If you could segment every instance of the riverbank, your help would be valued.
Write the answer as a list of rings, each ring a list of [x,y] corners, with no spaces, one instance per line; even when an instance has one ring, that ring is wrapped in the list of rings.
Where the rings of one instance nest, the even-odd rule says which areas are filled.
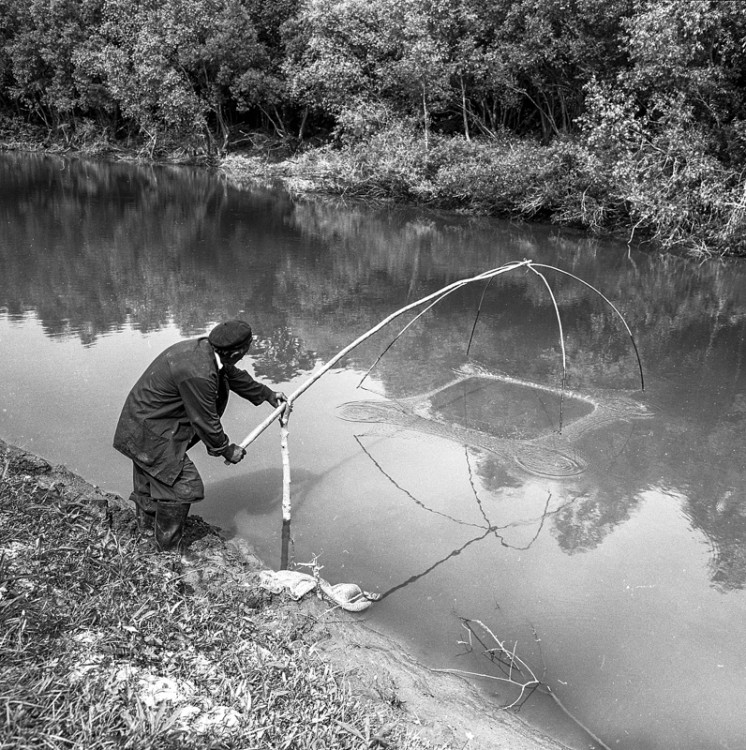
[[[106,493],[65,469],[0,440],[0,704],[3,716],[0,749],[51,748],[325,748],[348,748],[561,750],[561,746],[531,728],[510,712],[500,712],[460,676],[429,671],[366,622],[365,616],[343,612],[312,596],[295,602],[286,595],[273,595],[259,585],[262,563],[241,540],[229,540],[198,517],[190,518],[184,555],[154,553],[151,540],[139,536],[130,505],[117,495]]]
[[[171,144],[156,151],[139,142],[112,142],[105,134],[87,131],[80,138],[65,131],[57,133],[6,118],[0,120],[0,150],[29,151],[92,158],[197,166],[219,171],[234,186],[242,188],[259,183],[279,184],[294,196],[321,194],[365,201],[419,206],[473,215],[493,216],[513,221],[546,223],[622,240],[656,253],[681,255],[699,260],[746,256],[746,192],[740,173],[719,164],[699,141],[685,136],[671,140],[663,134],[631,150],[619,138],[593,144],[579,136],[558,138],[548,144],[506,134],[496,138],[468,138],[431,134],[426,143],[416,129],[400,124],[366,135],[304,145],[262,133],[247,133],[243,147],[209,150]],[[671,172],[671,163],[685,165]]]

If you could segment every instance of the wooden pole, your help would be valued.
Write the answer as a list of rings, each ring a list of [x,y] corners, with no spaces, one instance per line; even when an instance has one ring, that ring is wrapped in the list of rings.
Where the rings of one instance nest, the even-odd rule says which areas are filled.
[[[291,522],[291,505],[290,488],[291,480],[288,441],[289,432],[288,425],[290,414],[290,408],[287,407],[280,418],[281,432],[281,447],[283,475],[282,513],[284,522]]]
[[[477,281],[485,280],[520,267],[528,266],[532,263],[531,259],[518,262],[514,262],[469,278],[456,281],[429,295],[407,305],[392,313],[372,328],[360,336],[334,356],[288,397],[287,406],[291,407],[293,402],[335,365],[338,361],[359,345],[382,329],[393,320],[403,314],[462,286]],[[286,404],[281,404],[240,443],[241,447],[246,448],[280,416],[286,408]]]
[[[291,480],[288,438],[289,440],[289,430],[288,425],[291,409],[288,404],[280,416],[281,436],[280,444],[281,448],[283,475],[282,508],[281,561],[280,570],[286,570],[289,566],[289,553],[291,538],[290,532],[292,507],[290,490]]]

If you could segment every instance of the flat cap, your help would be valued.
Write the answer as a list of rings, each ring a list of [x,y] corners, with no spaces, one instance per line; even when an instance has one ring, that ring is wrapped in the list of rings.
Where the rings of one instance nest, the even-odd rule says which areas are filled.
[[[252,331],[250,325],[244,321],[236,319],[222,322],[215,326],[208,335],[208,341],[215,347],[219,349],[233,349],[238,348],[245,344],[250,343],[252,336]]]

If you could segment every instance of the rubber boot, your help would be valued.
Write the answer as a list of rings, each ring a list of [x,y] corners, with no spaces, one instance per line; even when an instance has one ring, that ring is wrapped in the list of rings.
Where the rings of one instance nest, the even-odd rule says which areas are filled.
[[[142,495],[133,492],[130,496],[135,505],[137,525],[140,532],[150,532],[154,531],[156,511],[156,502],[149,497]]]
[[[179,549],[183,534],[185,524],[190,508],[189,504],[163,501],[158,501],[155,517],[155,537],[156,545],[159,551],[175,551]]]

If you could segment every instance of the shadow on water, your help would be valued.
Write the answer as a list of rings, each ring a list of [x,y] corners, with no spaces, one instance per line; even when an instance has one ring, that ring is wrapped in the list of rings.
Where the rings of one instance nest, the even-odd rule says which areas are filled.
[[[234,517],[239,511],[252,516],[259,516],[275,514],[281,509],[282,497],[282,470],[275,468],[256,470],[233,477],[213,482],[211,486],[211,493],[221,505],[221,510],[226,517]],[[302,507],[305,487],[316,481],[318,476],[309,471],[301,468],[295,470],[292,475],[294,504],[297,509]]]

